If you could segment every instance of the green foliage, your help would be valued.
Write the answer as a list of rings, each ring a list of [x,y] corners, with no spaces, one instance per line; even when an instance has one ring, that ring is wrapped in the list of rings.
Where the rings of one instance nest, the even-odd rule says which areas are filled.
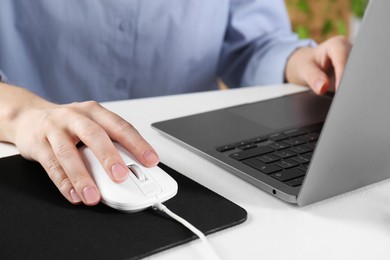
[[[311,13],[310,6],[307,0],[299,0],[297,3],[297,9],[306,14],[310,14]]]
[[[301,26],[297,26],[296,31],[297,34],[300,39],[306,39],[310,37],[310,32],[308,27],[303,25],[299,25]]]
[[[369,0],[350,0],[351,2],[351,8],[352,12],[356,17],[361,18],[363,17],[365,9],[367,5]]]
[[[346,21],[340,20],[338,21],[337,22],[337,30],[339,35],[341,35],[346,36],[348,33],[347,24],[344,22]]]
[[[322,35],[326,35],[331,32],[333,31],[333,27],[334,27],[332,20],[326,19],[323,24],[321,32]]]
[[[325,19],[320,30],[321,37],[326,37],[333,32],[337,32],[337,34],[346,36],[348,33],[348,28],[347,21],[345,21],[341,18],[338,20],[333,20],[329,18],[333,9],[333,5],[337,4],[339,0],[327,0],[327,4],[323,11],[325,15]],[[313,17],[313,13],[311,4],[311,0],[287,0],[286,2],[289,9],[296,10],[301,13],[306,15],[310,21]],[[362,17],[367,4],[369,0],[348,0],[351,1],[351,10],[357,17]],[[301,39],[310,38],[311,36],[310,28],[310,24],[294,24],[294,30]]]
[[[323,26],[322,25],[321,35],[325,36],[335,30],[337,31],[338,35],[342,35],[346,36],[347,34],[347,25],[344,20],[333,21],[329,19],[327,19],[326,21],[325,19]]]

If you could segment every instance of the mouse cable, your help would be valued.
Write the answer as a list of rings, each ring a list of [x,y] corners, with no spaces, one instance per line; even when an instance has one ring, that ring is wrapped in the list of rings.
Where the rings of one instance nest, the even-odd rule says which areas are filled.
[[[153,208],[159,210],[163,212],[192,231],[194,234],[198,236],[205,246],[209,254],[209,258],[207,259],[212,259],[219,260],[220,258],[213,249],[210,245],[206,237],[202,232],[187,221],[170,210],[163,204],[160,202],[156,202],[153,206]]]

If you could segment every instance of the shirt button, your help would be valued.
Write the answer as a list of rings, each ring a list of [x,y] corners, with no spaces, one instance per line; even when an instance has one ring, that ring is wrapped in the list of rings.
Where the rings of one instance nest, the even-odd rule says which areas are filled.
[[[130,27],[130,25],[129,21],[125,20],[121,20],[119,23],[118,27],[121,32],[127,31]]]
[[[115,84],[115,87],[118,89],[125,89],[127,85],[127,81],[125,79],[121,78],[122,79],[118,79]]]

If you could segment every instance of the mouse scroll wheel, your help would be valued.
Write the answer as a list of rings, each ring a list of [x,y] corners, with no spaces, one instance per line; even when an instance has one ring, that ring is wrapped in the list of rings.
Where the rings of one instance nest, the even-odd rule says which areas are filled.
[[[139,166],[134,164],[132,164],[127,166],[130,171],[138,178],[141,182],[146,180],[147,179],[145,174]]]

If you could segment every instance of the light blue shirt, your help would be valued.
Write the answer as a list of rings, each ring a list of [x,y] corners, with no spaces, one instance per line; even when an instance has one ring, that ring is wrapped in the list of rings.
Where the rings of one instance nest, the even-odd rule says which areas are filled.
[[[299,41],[292,32],[283,0],[54,0],[0,0],[0,73],[9,83],[22,86],[49,100],[60,103],[88,100],[106,101],[218,89],[217,79],[221,78],[230,88],[283,82],[286,60],[296,48],[313,44],[309,41]]]

